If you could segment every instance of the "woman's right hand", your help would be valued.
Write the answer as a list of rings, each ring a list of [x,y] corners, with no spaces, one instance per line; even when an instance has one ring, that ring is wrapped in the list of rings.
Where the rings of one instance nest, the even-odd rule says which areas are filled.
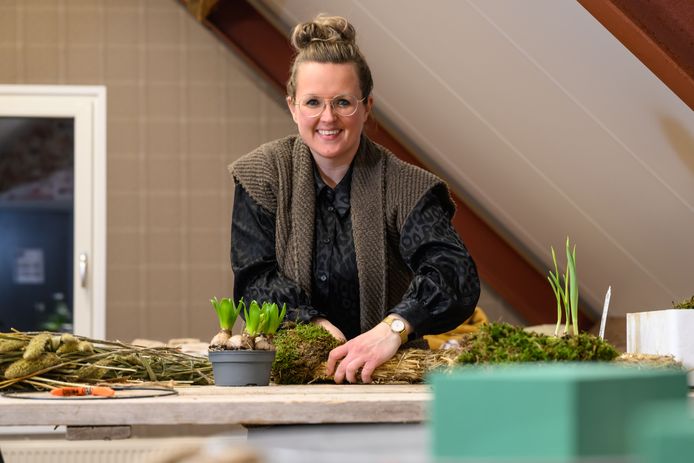
[[[314,317],[311,322],[323,327],[327,331],[335,338],[343,343],[346,342],[346,338],[342,331],[325,318],[319,317]]]

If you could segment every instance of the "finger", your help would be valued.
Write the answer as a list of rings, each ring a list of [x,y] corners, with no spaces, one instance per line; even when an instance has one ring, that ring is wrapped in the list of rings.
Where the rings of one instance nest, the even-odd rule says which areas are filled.
[[[359,370],[363,364],[361,360],[353,360],[346,366],[345,371],[345,375],[346,379],[349,383],[354,384],[358,383],[357,375]]]
[[[344,381],[345,377],[345,362],[343,361],[338,365],[335,371],[334,378],[334,380],[336,384],[340,384]]]
[[[348,351],[346,345],[342,345],[335,348],[329,353],[327,362],[326,367],[326,373],[329,377],[335,372],[335,368],[339,360],[345,357]]]
[[[345,336],[343,334],[340,330],[336,328],[331,328],[330,333],[333,337],[339,341],[344,343],[346,340]]]
[[[363,367],[361,371],[361,374],[362,382],[367,384],[372,382],[372,375],[376,368],[375,364],[371,362],[367,362]]]

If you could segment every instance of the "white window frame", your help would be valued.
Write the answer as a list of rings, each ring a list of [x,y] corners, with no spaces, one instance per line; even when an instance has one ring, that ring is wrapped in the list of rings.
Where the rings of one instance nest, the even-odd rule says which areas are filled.
[[[74,212],[73,298],[74,334],[105,340],[106,327],[106,88],[101,86],[41,85],[0,85],[0,116],[15,117],[64,117],[74,119],[74,167],[75,171]],[[80,277],[80,257],[83,253],[87,258],[85,280]]]

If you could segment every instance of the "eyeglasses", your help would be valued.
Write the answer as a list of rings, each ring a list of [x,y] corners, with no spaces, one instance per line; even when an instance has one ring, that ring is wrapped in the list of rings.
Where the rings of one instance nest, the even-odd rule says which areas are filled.
[[[332,111],[337,115],[346,117],[354,115],[357,111],[359,103],[364,101],[366,98],[358,99],[352,95],[340,95],[330,98],[325,98],[314,95],[304,95],[293,104],[299,107],[299,111],[303,116],[312,118],[319,117],[326,107],[326,102],[330,102]]]

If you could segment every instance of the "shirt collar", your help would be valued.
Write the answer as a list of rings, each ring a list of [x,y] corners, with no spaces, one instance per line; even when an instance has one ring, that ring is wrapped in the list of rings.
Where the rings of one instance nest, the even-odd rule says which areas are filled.
[[[353,162],[352,164],[341,181],[332,189],[322,180],[314,161],[314,170],[313,168],[316,197],[318,198],[322,195],[326,195],[328,199],[341,217],[344,217],[348,212],[350,208],[350,197]],[[329,200],[331,196],[333,200]]]

